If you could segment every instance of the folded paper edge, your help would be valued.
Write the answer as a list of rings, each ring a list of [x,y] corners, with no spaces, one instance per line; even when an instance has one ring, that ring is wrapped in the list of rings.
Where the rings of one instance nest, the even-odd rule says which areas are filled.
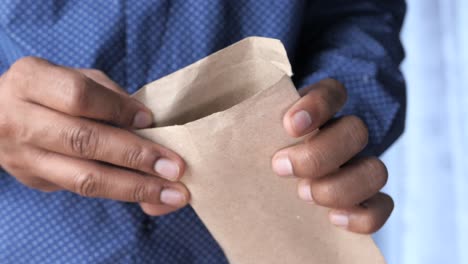
[[[204,65],[219,60],[219,58],[232,51],[232,49],[240,47],[243,45],[249,45],[253,47],[252,51],[255,55],[253,58],[267,61],[276,67],[290,77],[293,75],[291,66],[284,46],[280,40],[271,38],[253,36],[245,38],[214,53],[189,65],[163,77],[145,85],[131,96],[137,98],[139,94],[144,93],[146,89],[150,89],[158,83],[163,82],[168,79],[179,78],[183,78],[182,74],[184,72]]]
[[[209,56],[218,56],[224,52],[228,52],[228,49],[246,42],[250,42],[249,45],[253,45],[254,49],[258,50],[260,55],[259,58],[274,65],[278,70],[284,73],[278,80],[278,81],[270,86],[274,86],[286,78],[286,75],[291,78],[292,74],[291,66],[287,58],[286,51],[280,40],[260,37],[249,37]],[[191,135],[190,129],[187,125],[209,118],[213,118],[213,116],[233,111],[237,108],[249,103],[249,102],[268,90],[268,89],[256,91],[256,93],[237,104],[222,111],[215,112],[199,119],[185,123],[186,124],[144,129],[138,131],[149,131],[163,129],[168,129],[174,127],[183,127],[187,134]],[[165,78],[177,78],[173,76],[185,69],[199,66],[203,63],[210,63],[210,61],[205,58],[160,79],[144,86],[144,88],[152,88],[145,86],[150,86]],[[275,52],[277,56],[272,59],[267,60],[263,59],[264,55],[268,55],[265,53],[262,54],[261,50],[265,48],[265,46],[269,46],[268,49]],[[385,264],[386,262],[382,254],[380,254]],[[380,251],[374,242],[374,245],[380,253]],[[140,91],[134,94],[135,95],[145,89],[141,89]],[[258,58],[255,55],[253,59]],[[272,54],[267,52],[270,56]],[[191,142],[192,146],[193,142]]]
[[[239,103],[228,108],[224,110],[212,113],[196,120],[195,120],[182,124],[165,126],[157,127],[142,129],[136,130],[139,131],[152,131],[160,129],[165,129],[173,127],[186,127],[194,123],[199,122],[203,120],[210,119],[217,115],[225,114],[229,114],[231,112],[235,111],[239,108],[242,107],[247,104],[250,104],[252,100],[254,100],[260,96],[262,94],[268,91],[270,89],[265,89],[263,90],[257,91],[256,93]],[[290,77],[285,74],[284,75],[271,85],[271,88],[275,86],[286,78],[287,78],[292,82],[290,78]],[[292,86],[295,92],[296,90],[297,96],[296,100],[300,98],[299,93],[297,93],[297,89],[295,87],[293,83]]]

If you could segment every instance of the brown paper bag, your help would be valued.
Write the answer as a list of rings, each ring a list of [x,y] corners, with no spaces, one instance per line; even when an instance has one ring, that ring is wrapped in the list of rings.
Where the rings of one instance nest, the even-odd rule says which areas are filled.
[[[300,98],[290,78],[292,71],[283,46],[279,41],[265,38],[253,37],[241,41],[144,87],[133,96],[149,107],[154,113],[156,124],[160,127],[136,131],[140,135],[172,149],[181,155],[187,163],[187,169],[182,181],[188,186],[192,196],[191,205],[223,249],[231,264],[246,264],[362,263],[376,264],[385,262],[370,236],[356,235],[332,226],[327,219],[327,209],[302,202],[296,195],[296,180],[280,178],[271,170],[271,158],[277,150],[298,142],[287,135],[282,126],[282,118],[286,110]]]

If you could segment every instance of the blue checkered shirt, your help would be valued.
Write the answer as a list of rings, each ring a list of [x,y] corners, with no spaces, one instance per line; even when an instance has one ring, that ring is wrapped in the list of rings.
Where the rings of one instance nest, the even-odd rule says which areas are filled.
[[[401,0],[313,0],[307,1],[285,0],[133,0],[78,0],[74,1],[46,0],[0,0],[0,74],[20,57],[32,55],[47,59],[57,64],[75,67],[101,69],[131,94],[146,83],[175,71],[247,36],[265,36],[280,39],[285,45],[295,73],[294,81],[299,88],[329,77],[340,80],[348,88],[349,100],[341,114],[354,114],[363,118],[370,128],[370,142],[365,152],[369,154],[381,154],[403,131],[405,107],[405,86],[399,67],[403,54],[399,35],[406,4]],[[151,217],[144,214],[136,204],[99,199],[84,198],[66,191],[46,193],[26,188],[5,172],[0,172],[0,263],[105,263],[218,264],[227,263],[223,252],[190,206],[165,216]]]

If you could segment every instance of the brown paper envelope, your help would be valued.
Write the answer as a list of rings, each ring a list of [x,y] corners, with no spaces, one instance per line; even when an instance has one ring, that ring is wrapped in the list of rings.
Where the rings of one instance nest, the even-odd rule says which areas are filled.
[[[192,194],[191,205],[223,249],[231,264],[277,264],[332,263],[380,264],[385,262],[370,236],[353,234],[332,226],[327,219],[327,209],[306,203],[298,199],[296,192],[296,180],[280,178],[274,174],[271,168],[271,158],[277,150],[296,143],[300,140],[289,137],[282,126],[282,118],[287,109],[300,98],[290,78],[292,71],[283,46],[278,40],[252,37],[241,41],[176,72],[143,87],[133,96],[149,107],[154,113],[156,124],[160,127],[136,131],[140,135],[178,152],[188,164],[183,180]]]

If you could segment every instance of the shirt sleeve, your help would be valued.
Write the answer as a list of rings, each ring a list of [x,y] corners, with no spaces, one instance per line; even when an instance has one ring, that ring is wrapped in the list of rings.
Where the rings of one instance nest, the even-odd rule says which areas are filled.
[[[362,155],[379,155],[386,149],[400,136],[404,129],[406,105],[406,88],[399,66],[404,56],[404,52],[400,40],[400,32],[406,9],[405,0],[357,0],[353,1],[345,0],[330,0],[328,1],[313,1],[305,11],[305,20],[299,43],[299,48],[293,60],[296,73],[294,80],[298,87],[304,87],[325,78],[333,78],[342,82],[348,90],[348,102],[338,115],[347,115],[352,114],[361,117],[369,127],[369,143]]]

